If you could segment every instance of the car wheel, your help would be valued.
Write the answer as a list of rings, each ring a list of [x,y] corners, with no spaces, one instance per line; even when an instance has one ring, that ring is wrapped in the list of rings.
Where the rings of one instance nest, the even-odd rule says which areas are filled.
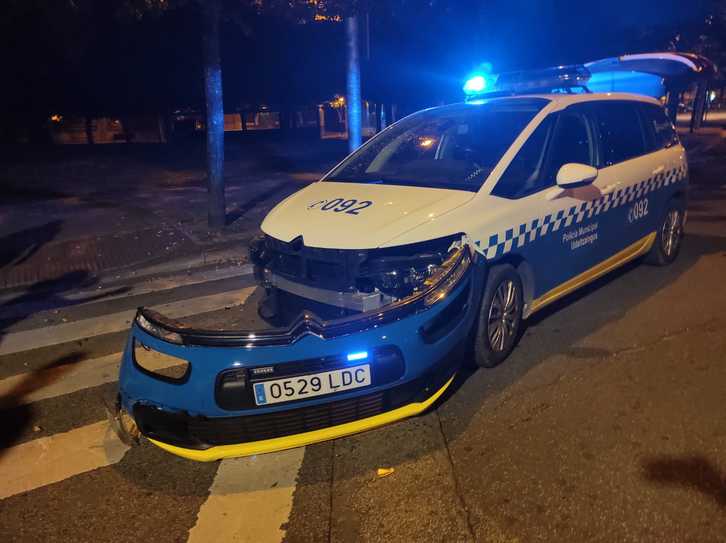
[[[649,263],[660,266],[664,266],[673,262],[677,257],[681,247],[683,235],[684,209],[682,204],[678,201],[674,199],[669,205],[658,227],[654,244],[650,251],[647,259]]]
[[[521,280],[517,272],[509,265],[493,267],[490,272],[484,292],[475,332],[473,351],[474,362],[477,366],[490,368],[499,364],[507,357],[518,341],[522,325],[523,303],[523,290]]]

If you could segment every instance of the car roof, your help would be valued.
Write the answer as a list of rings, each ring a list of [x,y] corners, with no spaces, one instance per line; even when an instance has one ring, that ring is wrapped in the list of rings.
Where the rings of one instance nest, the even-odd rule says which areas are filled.
[[[603,101],[630,101],[647,103],[662,106],[661,102],[654,98],[640,94],[616,92],[590,93],[568,94],[563,93],[549,94],[525,94],[492,96],[488,98],[484,95],[468,102],[463,102],[430,108],[423,111],[446,111],[486,104],[515,104],[519,101],[525,102],[529,101],[533,105],[545,106],[550,105],[549,111],[558,110],[573,104],[579,103]]]
[[[568,94],[563,93],[551,94],[538,94],[510,96],[506,98],[543,98],[553,102],[561,104],[564,106],[578,103],[594,101],[636,101],[662,105],[658,100],[649,96],[634,93],[612,92],[606,93],[590,93]]]

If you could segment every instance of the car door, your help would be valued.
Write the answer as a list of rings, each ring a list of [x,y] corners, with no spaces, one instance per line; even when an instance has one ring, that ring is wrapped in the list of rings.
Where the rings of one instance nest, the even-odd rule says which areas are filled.
[[[594,129],[587,110],[577,103],[544,119],[525,142],[499,179],[491,194],[509,200],[500,204],[505,207],[511,227],[490,238],[490,246],[493,240],[498,242],[496,253],[489,249],[486,258],[497,257],[507,253],[519,254],[531,265],[535,279],[534,297],[538,298],[585,272],[597,263],[601,253],[599,218],[589,211],[600,196],[599,190],[588,186],[565,190],[556,186],[557,173],[563,164],[579,163],[593,166],[597,164],[597,146]]]
[[[654,183],[666,174],[666,165],[655,154],[650,152],[649,136],[637,103],[633,101],[605,100],[586,105],[595,129],[597,145],[597,160],[598,176],[593,185],[602,194],[597,206],[601,233],[600,256],[602,260],[614,255],[630,251],[633,246],[643,242],[654,231],[657,218],[651,189]]]
[[[687,179],[687,167],[684,150],[679,141],[674,127],[666,115],[664,108],[654,103],[640,102],[637,105],[646,135],[647,151],[653,163],[653,171],[665,170],[660,174],[652,177],[644,192],[649,197],[649,210],[650,226],[657,228],[660,223],[659,218],[662,218],[672,197],[676,194],[684,191],[684,183]]]

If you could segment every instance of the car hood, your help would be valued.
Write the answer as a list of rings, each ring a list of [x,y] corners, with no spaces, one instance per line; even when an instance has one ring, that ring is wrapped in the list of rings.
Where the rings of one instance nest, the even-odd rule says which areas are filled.
[[[468,191],[402,186],[338,182],[317,182],[290,196],[271,210],[264,220],[261,227],[266,234],[285,242],[289,242],[301,235],[305,245],[311,247],[346,249],[366,249],[384,246],[398,236],[422,224],[438,220],[444,214],[463,205],[473,198],[476,193]],[[426,239],[426,229],[422,227],[421,240]]]

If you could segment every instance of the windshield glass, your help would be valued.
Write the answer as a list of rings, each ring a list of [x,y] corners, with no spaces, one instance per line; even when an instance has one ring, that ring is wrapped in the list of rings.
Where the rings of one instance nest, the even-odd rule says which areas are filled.
[[[402,185],[477,191],[481,185],[520,132],[547,103],[546,99],[500,99],[479,104],[462,104],[425,111],[407,117],[375,137],[353,154],[327,176],[324,181]]]

